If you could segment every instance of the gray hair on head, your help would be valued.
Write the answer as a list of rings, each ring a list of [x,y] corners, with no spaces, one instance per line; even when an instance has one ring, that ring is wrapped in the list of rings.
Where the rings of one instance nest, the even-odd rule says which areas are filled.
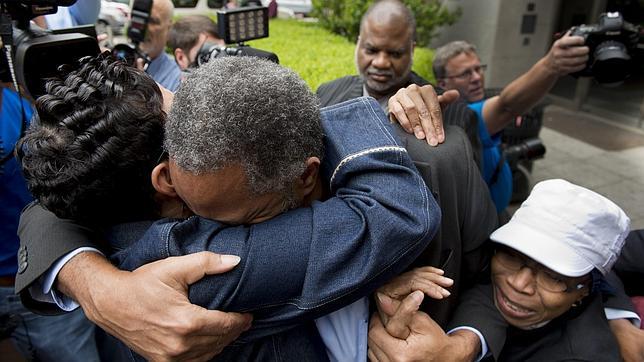
[[[462,53],[471,53],[476,54],[476,46],[466,41],[461,40],[449,42],[435,51],[432,65],[435,78],[438,79],[443,79],[447,77],[447,73],[445,68],[448,61],[454,57],[459,55]]]
[[[285,193],[289,198],[295,181],[305,170],[307,158],[313,157],[322,158],[323,150],[319,105],[317,98],[301,78],[294,72],[277,64],[254,57],[240,57],[232,56],[213,59],[190,74],[184,81],[175,96],[165,129],[165,149],[177,165],[185,171],[197,174],[213,172],[229,165],[240,164],[245,171],[250,192],[258,196],[272,191]]]

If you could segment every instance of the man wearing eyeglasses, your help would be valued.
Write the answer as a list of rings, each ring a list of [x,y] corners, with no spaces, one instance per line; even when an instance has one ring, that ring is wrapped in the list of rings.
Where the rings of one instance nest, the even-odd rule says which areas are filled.
[[[512,193],[512,173],[507,163],[503,160],[499,149],[500,139],[500,131],[519,116],[528,110],[543,98],[560,77],[583,69],[588,59],[588,47],[584,46],[583,37],[566,35],[554,43],[548,53],[526,72],[508,85],[498,96],[484,99],[485,78],[484,73],[487,65],[482,64],[477,54],[475,46],[465,41],[457,41],[451,42],[437,49],[434,57],[433,68],[438,85],[445,89],[456,89],[477,115],[479,137],[483,146],[482,165],[482,172],[498,212],[502,213],[509,204]],[[409,108],[407,99],[424,99],[416,95],[426,90],[407,88],[389,100],[389,109],[400,109],[399,113],[393,113],[405,129],[412,129],[419,126],[412,117],[405,117],[404,113]]]

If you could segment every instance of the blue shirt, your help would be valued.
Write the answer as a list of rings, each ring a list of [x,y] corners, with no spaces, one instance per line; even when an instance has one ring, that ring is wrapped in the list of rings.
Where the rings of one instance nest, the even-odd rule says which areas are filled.
[[[485,181],[489,188],[492,199],[499,213],[506,209],[510,202],[512,194],[512,173],[508,164],[504,161],[496,180],[493,184],[491,180],[496,168],[501,158],[501,153],[499,148],[501,141],[501,136],[500,132],[491,136],[488,131],[482,115],[482,110],[485,100],[468,104],[468,107],[476,113],[478,121],[478,134],[482,144],[482,174]]]
[[[68,7],[58,6],[57,13],[45,15],[48,29],[60,29],[89,24],[95,24],[99,16],[101,3],[100,0],[80,0]]]
[[[154,59],[150,62],[146,71],[153,79],[164,87],[173,92],[177,91],[179,87],[182,74],[180,69],[174,60],[170,56],[165,53],[161,53],[158,57]]]
[[[17,269],[17,253],[19,242],[17,230],[20,213],[23,207],[32,200],[21,172],[19,164],[15,158],[11,159],[0,166],[0,276],[16,275]],[[0,158],[14,151],[15,144],[20,135],[22,120],[22,111],[19,98],[17,93],[7,88],[2,88],[2,103],[0,115]],[[22,98],[27,126],[32,116],[31,104]]]

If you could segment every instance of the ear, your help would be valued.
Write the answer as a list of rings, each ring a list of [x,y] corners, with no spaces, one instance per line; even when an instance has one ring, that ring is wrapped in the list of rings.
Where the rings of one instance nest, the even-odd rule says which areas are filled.
[[[297,181],[296,192],[304,198],[312,194],[316,187],[318,183],[318,179],[320,163],[320,159],[317,157],[311,157],[306,160],[306,168]]]
[[[151,176],[151,180],[152,184],[156,191],[165,196],[172,197],[178,197],[178,195],[173,184],[169,168],[169,161],[165,160],[157,165],[152,171]]]
[[[174,50],[174,54],[175,60],[179,66],[180,69],[183,70],[187,69],[190,63],[187,55],[181,48],[177,48]]]

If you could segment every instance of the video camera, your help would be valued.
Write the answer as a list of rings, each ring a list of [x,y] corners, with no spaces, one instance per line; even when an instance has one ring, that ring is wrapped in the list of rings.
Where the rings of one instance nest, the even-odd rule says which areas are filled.
[[[279,57],[274,53],[254,48],[244,44],[248,40],[264,38],[268,37],[268,8],[260,6],[251,6],[249,7],[240,8],[229,10],[221,10],[217,12],[219,32],[226,44],[237,43],[237,47],[227,46],[222,46],[209,42],[204,43],[199,50],[195,59],[194,66],[200,66],[206,63],[211,59],[228,56],[253,56],[270,60],[279,64]]]
[[[74,28],[58,32],[45,30],[29,23],[36,16],[56,13],[58,6],[69,6],[74,4],[77,0],[0,0],[0,34],[5,51],[5,56],[0,56],[0,77],[2,81],[11,81],[22,86],[31,97],[35,98],[43,94],[45,80],[57,73],[57,69],[60,65],[72,63],[85,55],[96,55],[100,52],[96,37],[78,32],[74,32]]]
[[[585,77],[593,76],[599,84],[610,85],[619,85],[633,73],[637,64],[633,59],[640,40],[640,27],[625,21],[619,12],[608,12],[600,15],[598,24],[574,26],[570,30],[570,35],[582,36],[585,41],[585,45],[589,47],[589,58],[585,69],[571,75]]]
[[[135,66],[137,57],[143,59],[145,68],[151,61],[150,57],[140,49],[140,43],[144,41],[147,27],[149,21],[153,0],[135,0],[132,6],[131,19],[127,34],[132,44],[121,43],[113,47],[112,52],[114,57],[121,60],[130,65]]]

